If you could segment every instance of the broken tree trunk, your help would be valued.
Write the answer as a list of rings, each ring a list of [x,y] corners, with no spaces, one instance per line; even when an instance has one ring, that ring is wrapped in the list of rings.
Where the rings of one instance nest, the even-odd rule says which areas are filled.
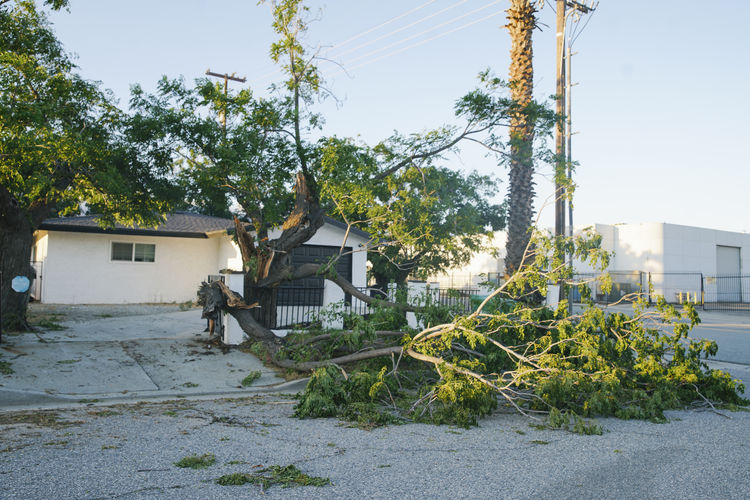
[[[282,368],[290,368],[300,371],[312,371],[321,366],[332,363],[343,364],[385,355],[400,354],[403,349],[399,346],[374,348],[330,359],[318,361],[298,362],[287,359],[278,359],[276,356],[287,341],[287,338],[278,337],[274,332],[257,321],[253,313],[260,305],[256,304],[248,305],[243,297],[230,289],[222,281],[216,281],[209,283],[203,282],[198,292],[199,302],[203,307],[203,318],[215,319],[221,311],[226,311],[234,317],[240,326],[252,341],[262,343],[274,364]],[[402,332],[384,331],[375,332],[377,337],[397,337],[404,334]],[[328,339],[331,335],[321,335],[315,338],[306,340],[303,344],[312,343]],[[355,292],[364,299],[371,301],[375,300],[352,287]],[[408,307],[402,304],[398,304],[380,301],[381,304],[392,304],[393,306]]]
[[[243,292],[246,303],[257,303],[261,306],[252,312],[254,319],[267,329],[276,325],[277,295],[278,286],[283,282],[292,279],[293,269],[291,258],[293,249],[303,244],[311,238],[323,224],[323,213],[316,198],[310,189],[306,176],[301,172],[297,174],[295,189],[295,205],[283,224],[281,233],[277,239],[269,239],[266,234],[253,235],[247,229],[244,223],[235,217],[236,239],[241,252],[243,263],[243,270],[245,274]],[[256,229],[264,227],[263,220],[255,220]]]

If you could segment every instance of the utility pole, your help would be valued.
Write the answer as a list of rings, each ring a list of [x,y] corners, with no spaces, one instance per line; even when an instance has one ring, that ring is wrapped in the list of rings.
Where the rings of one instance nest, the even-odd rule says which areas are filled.
[[[566,136],[567,140],[566,149],[567,173],[567,178],[569,185],[572,181],[572,89],[572,82],[571,61],[573,53],[571,51],[571,43],[568,43],[565,48],[565,52],[566,66],[565,70],[566,80],[566,93],[565,97],[566,115]],[[573,237],[573,209],[572,202],[568,199],[568,236]]]
[[[225,134],[226,132],[226,100],[228,93],[228,81],[230,80],[242,83],[246,83],[246,77],[241,78],[235,77],[235,73],[230,74],[220,74],[212,72],[207,68],[205,75],[211,76],[224,79],[224,93],[225,101],[223,109],[220,111],[219,118],[223,128]]]
[[[572,93],[571,70],[572,44],[577,37],[576,28],[582,14],[588,14],[594,11],[599,2],[590,1],[590,6],[575,0],[556,0],[556,51],[557,55],[556,64],[556,109],[559,119],[556,130],[555,196],[555,236],[566,236],[566,220],[565,207],[566,190],[563,186],[563,179],[567,178],[568,183],[572,182],[572,122],[571,113]],[[573,237],[573,208],[569,200],[568,205],[568,236]],[[573,14],[573,21],[570,32],[567,30],[568,18]],[[563,287],[560,287],[560,299],[563,299]],[[570,312],[573,304],[569,302],[568,306]],[[573,254],[569,258],[572,266]]]
[[[568,33],[567,44],[566,39],[568,19],[570,15],[574,15],[574,24],[580,20],[581,14],[589,14],[597,8],[598,2],[591,0],[590,5],[574,0],[556,0],[556,43],[557,49],[556,72],[556,90],[557,102],[556,111],[561,118],[556,130],[556,154],[557,158],[555,172],[555,236],[565,236],[565,191],[562,186],[561,180],[567,176],[569,182],[572,177],[571,164],[572,160],[571,149],[571,99],[572,93],[571,68],[572,45],[575,38],[572,33]],[[568,217],[569,235],[572,235],[572,225],[573,221],[572,206],[568,206]],[[565,166],[567,162],[567,174]]]
[[[556,154],[555,177],[555,236],[563,236],[565,231],[565,210],[564,189],[561,181],[565,173],[565,134],[563,117],[566,111],[565,104],[565,27],[567,18],[566,13],[566,0],[556,0],[556,7],[556,92],[556,112],[559,118],[556,129]]]

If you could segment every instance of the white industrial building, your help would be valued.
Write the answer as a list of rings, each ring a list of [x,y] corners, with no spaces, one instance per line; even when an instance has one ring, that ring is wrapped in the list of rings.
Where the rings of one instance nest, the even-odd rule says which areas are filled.
[[[750,303],[750,269],[746,268],[750,260],[750,234],[666,223],[649,222],[633,224],[596,224],[593,228],[602,238],[602,248],[613,253],[608,269],[615,285],[615,294],[622,294],[640,290],[647,291],[650,283],[654,294],[664,295],[670,302],[689,300],[694,301]],[[430,281],[440,282],[442,286],[468,287],[474,286],[485,277],[505,273],[503,260],[505,237],[504,232],[497,232],[494,241],[499,248],[497,254],[487,253],[479,254],[465,267],[449,270],[439,276],[431,277]],[[575,269],[583,276],[600,272],[579,261]]]

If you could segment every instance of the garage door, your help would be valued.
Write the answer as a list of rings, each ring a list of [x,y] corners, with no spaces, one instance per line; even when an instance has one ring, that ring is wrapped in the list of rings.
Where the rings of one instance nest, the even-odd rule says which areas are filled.
[[[717,245],[717,298],[719,302],[740,302],[742,295],[740,274],[741,274],[740,247],[734,247]]]
[[[316,276],[283,283],[280,288],[300,290],[293,292],[282,291],[278,298],[278,305],[299,305],[322,306],[323,296],[322,291],[324,284],[324,279]],[[296,266],[309,263],[320,264],[328,262],[332,256],[338,255],[340,247],[334,246],[312,245],[303,245],[292,250],[292,263]],[[343,256],[337,261],[336,270],[339,276],[351,281],[352,277],[352,262],[351,247],[345,247]]]

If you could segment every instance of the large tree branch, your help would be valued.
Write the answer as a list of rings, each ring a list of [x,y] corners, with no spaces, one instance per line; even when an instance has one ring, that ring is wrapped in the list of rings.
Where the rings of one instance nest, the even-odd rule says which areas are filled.
[[[398,346],[382,348],[364,351],[327,360],[318,361],[298,362],[291,360],[275,360],[274,363],[278,366],[284,368],[291,368],[300,371],[308,372],[329,364],[344,364],[392,354],[401,354],[403,348]]]
[[[300,245],[310,239],[323,224],[323,211],[320,207],[315,194],[309,186],[307,176],[302,172],[298,172],[295,187],[295,204],[293,210],[282,225],[282,233],[275,243],[274,248],[278,251],[286,252]]]
[[[417,160],[429,158],[439,154],[453,147],[461,141],[471,135],[476,134],[486,129],[487,127],[480,129],[470,130],[468,125],[463,131],[453,139],[442,145],[431,150],[421,153],[417,153],[409,156],[375,176],[373,180],[382,180],[404,167]]]

